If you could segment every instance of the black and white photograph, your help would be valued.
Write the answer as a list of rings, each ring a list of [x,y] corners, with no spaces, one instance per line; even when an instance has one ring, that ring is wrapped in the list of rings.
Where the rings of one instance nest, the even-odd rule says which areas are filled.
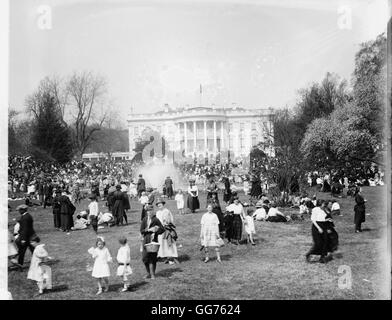
[[[1,134],[1,239],[0,298],[4,300],[200,300],[206,302],[192,311],[195,315],[228,314],[239,315],[242,307],[234,301],[253,300],[391,300],[390,142],[391,138],[391,2],[387,0],[162,0],[4,0],[3,26],[8,52],[4,52],[6,95],[0,96],[4,122]],[[157,302],[148,314],[181,316],[188,311],[179,307],[169,309]],[[222,306],[208,307],[209,300],[222,300]]]

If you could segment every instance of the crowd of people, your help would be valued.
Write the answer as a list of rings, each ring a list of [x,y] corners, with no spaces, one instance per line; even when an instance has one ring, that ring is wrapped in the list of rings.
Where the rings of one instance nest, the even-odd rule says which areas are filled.
[[[304,220],[307,215],[312,223],[313,246],[306,255],[306,260],[310,261],[312,255],[320,255],[320,262],[326,263],[338,246],[338,237],[333,220],[335,216],[340,216],[340,206],[336,198],[327,201],[310,197],[305,193],[291,195],[291,214],[281,213],[275,200],[268,197],[268,186],[260,175],[235,173],[235,166],[213,165],[197,165],[178,167],[182,175],[190,181],[187,190],[176,189],[171,177],[166,177],[162,193],[147,186],[143,176],[134,177],[137,167],[128,165],[124,162],[113,162],[91,163],[76,161],[63,165],[43,163],[28,157],[12,157],[9,163],[9,190],[11,199],[21,194],[25,196],[25,203],[16,208],[21,213],[10,239],[9,257],[11,262],[19,268],[23,266],[25,253],[28,248],[33,253],[28,278],[37,282],[39,293],[51,288],[51,270],[47,262],[51,260],[43,245],[34,230],[32,217],[28,211],[30,206],[51,207],[53,214],[53,224],[55,228],[68,234],[73,230],[92,228],[98,237],[95,246],[88,251],[95,263],[91,270],[93,278],[97,279],[98,288],[97,295],[107,291],[110,272],[108,266],[113,260],[103,238],[98,235],[99,226],[104,224],[110,227],[128,224],[127,212],[131,207],[132,198],[142,204],[140,232],[142,259],[146,272],[146,279],[154,279],[158,260],[170,264],[178,264],[177,233],[173,212],[166,206],[166,202],[174,200],[179,214],[194,213],[201,209],[205,212],[200,220],[200,243],[205,255],[203,262],[210,262],[209,249],[215,250],[217,263],[222,263],[219,249],[227,243],[238,246],[244,243],[256,244],[255,237],[256,233],[255,222],[260,221],[283,223],[293,220]],[[343,189],[347,188],[346,194],[355,198],[354,215],[355,233],[362,232],[361,224],[365,221],[365,200],[361,194],[360,183],[344,178],[336,179],[336,175],[321,175],[313,172],[309,176],[309,187],[317,187],[318,191],[330,192],[336,196],[343,195]],[[120,246],[116,260],[118,264],[117,274],[123,281],[122,291],[127,291],[129,287],[129,277],[132,273],[130,252],[126,237],[120,237],[119,242]],[[91,202],[73,219],[76,209],[83,198],[88,198]],[[201,187],[206,197],[206,208],[201,208],[199,191]],[[242,190],[249,201],[240,201],[238,183],[243,184]],[[101,213],[97,202],[102,200],[107,208],[107,212]],[[381,173],[376,171],[379,185],[382,181]],[[222,194],[222,205],[218,199]]]

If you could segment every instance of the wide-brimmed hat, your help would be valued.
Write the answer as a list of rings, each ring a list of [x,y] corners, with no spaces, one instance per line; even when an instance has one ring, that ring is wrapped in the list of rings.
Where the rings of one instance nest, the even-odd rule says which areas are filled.
[[[121,189],[121,185],[117,185],[116,188],[117,189]]]
[[[97,195],[95,194],[90,194],[89,196],[89,200],[90,199],[94,200],[97,199]]]
[[[160,203],[165,204],[165,202],[162,198],[158,198],[156,202],[156,206],[157,205]]]
[[[261,208],[263,206],[263,202],[260,200],[258,201],[257,202],[255,206],[257,208]]]
[[[62,192],[61,189],[56,189],[55,193],[58,194],[56,193],[61,193]]]
[[[28,208],[29,207],[25,204],[22,204],[16,207],[16,209],[17,211],[22,210],[27,210]]]

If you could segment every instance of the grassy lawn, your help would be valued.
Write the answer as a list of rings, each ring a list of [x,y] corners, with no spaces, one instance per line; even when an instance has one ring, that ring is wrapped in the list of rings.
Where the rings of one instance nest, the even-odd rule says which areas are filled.
[[[343,216],[334,218],[340,241],[339,250],[334,259],[327,264],[313,263],[306,263],[304,256],[312,244],[309,217],[300,222],[279,223],[255,222],[257,234],[255,247],[245,244],[237,246],[227,245],[221,249],[223,264],[218,264],[213,258],[207,263],[202,263],[203,253],[199,251],[200,220],[204,209],[194,214],[178,215],[174,199],[166,204],[173,212],[179,238],[177,242],[180,264],[172,265],[158,263],[156,280],[144,280],[145,271],[141,259],[139,235],[141,205],[135,201],[131,203],[132,209],[128,214],[129,226],[100,229],[100,233],[105,239],[112,256],[116,256],[119,246],[117,238],[121,235],[126,235],[131,248],[132,266],[134,273],[131,279],[131,291],[119,294],[118,289],[122,287],[121,279],[115,276],[116,265],[112,265],[112,275],[110,279],[110,291],[96,297],[96,282],[86,270],[87,263],[92,261],[87,251],[95,242],[96,237],[91,229],[73,232],[69,235],[53,229],[53,218],[51,209],[31,208],[36,232],[45,244],[50,256],[59,261],[52,265],[54,290],[38,297],[33,296],[37,291],[36,284],[26,278],[31,254],[27,251],[25,259],[25,269],[21,272],[12,270],[9,274],[9,290],[15,299],[206,299],[385,299],[390,296],[386,288],[388,272],[382,268],[386,260],[386,222],[385,187],[365,187],[362,192],[367,200],[367,211],[366,222],[363,226],[364,233],[354,234],[353,217],[354,200],[350,198],[338,200],[341,206]],[[338,271],[340,265],[350,266],[352,274],[352,289],[339,289],[338,282],[340,275]],[[200,194],[201,208],[205,207],[205,194]],[[9,217],[10,221],[20,214],[12,210]],[[78,213],[88,205],[86,200],[77,209]],[[321,198],[328,199],[330,194],[319,194]],[[10,202],[14,209],[19,202]],[[246,199],[244,195],[240,194],[241,199]]]

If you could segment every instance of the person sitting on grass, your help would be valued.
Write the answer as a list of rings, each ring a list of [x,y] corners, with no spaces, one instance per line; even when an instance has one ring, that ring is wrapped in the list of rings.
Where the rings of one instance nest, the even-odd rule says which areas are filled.
[[[108,212],[102,213],[100,212],[98,216],[98,226],[105,224],[109,227],[113,226],[115,223],[114,218],[112,214],[113,213]]]
[[[73,230],[82,230],[86,229],[88,224],[88,220],[83,218],[82,217],[80,214],[78,214],[74,222],[74,227],[70,228]]]
[[[255,220],[260,221],[265,221],[267,217],[267,212],[263,206],[263,204],[261,200],[260,200],[256,203],[255,208],[256,206],[256,211],[254,212],[252,216]]]
[[[338,202],[334,199],[332,200],[331,209],[331,214],[334,215],[342,216],[340,209],[340,206]]]
[[[271,206],[268,212],[268,216],[266,220],[266,221],[273,222],[287,222],[287,220],[286,216],[277,209],[276,203],[272,202],[271,202],[270,206]]]

